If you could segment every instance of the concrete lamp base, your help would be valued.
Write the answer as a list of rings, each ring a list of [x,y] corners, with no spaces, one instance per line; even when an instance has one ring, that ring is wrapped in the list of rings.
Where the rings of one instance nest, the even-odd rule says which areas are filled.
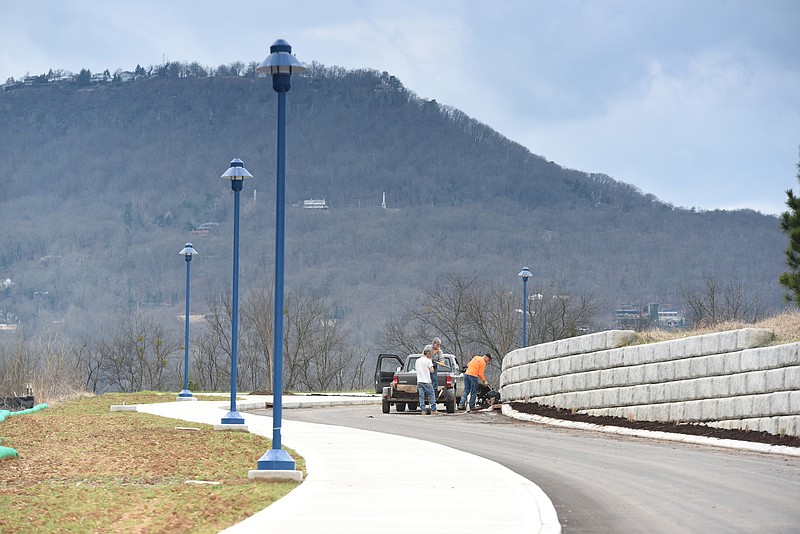
[[[239,431],[248,432],[248,426],[245,424],[228,424],[223,423],[214,425],[214,430],[223,431]]]
[[[183,396],[179,395],[176,397],[176,401],[197,401],[197,398],[192,396]]]
[[[135,405],[111,405],[110,407],[110,411],[112,412],[131,411],[137,411],[137,406]]]
[[[302,481],[303,477],[302,472],[297,470],[248,470],[248,478],[252,480],[256,479],[271,480],[283,480]]]

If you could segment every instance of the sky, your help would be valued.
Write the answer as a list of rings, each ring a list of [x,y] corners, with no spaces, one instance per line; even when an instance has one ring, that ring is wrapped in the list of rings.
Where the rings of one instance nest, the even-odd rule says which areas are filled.
[[[263,61],[275,39],[287,39],[299,61],[355,69],[372,69],[394,75],[414,94],[458,109],[533,152],[567,168],[607,175],[678,207],[712,210],[752,209],[769,215],[784,212],[787,188],[800,193],[797,164],[800,160],[800,0],[403,0],[294,0],[281,2],[265,0],[0,0],[0,82],[60,69],[76,73],[85,68],[94,72],[126,70],[174,61],[198,63],[211,68],[237,61]]]

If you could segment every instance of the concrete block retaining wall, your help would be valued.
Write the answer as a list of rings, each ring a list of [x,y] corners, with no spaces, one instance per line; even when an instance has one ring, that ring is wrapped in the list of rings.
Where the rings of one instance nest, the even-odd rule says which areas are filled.
[[[515,350],[504,357],[500,381],[502,400],[534,402],[595,415],[608,415],[640,420],[699,423],[722,428],[734,428],[800,436],[800,343],[766,346],[773,338],[772,332],[764,329],[748,328],[737,330],[634,346],[635,332],[615,330],[566,339]]]

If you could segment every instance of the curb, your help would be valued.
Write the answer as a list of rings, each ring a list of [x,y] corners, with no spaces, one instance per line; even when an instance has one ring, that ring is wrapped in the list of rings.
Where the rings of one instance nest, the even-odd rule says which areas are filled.
[[[760,443],[691,435],[600,425],[590,423],[571,421],[521,413],[515,410],[508,405],[502,404],[502,414],[513,418],[536,423],[575,429],[595,431],[619,435],[648,438],[701,445],[707,445],[725,448],[773,454],[778,454],[796,457],[800,457],[800,448],[771,445]]]

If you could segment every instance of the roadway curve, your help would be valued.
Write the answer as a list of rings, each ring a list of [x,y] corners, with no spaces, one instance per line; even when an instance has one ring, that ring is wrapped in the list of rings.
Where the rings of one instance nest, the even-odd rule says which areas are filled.
[[[555,506],[564,533],[617,533],[624,532],[673,533],[684,532],[722,533],[743,532],[776,533],[800,532],[800,458],[750,452],[559,428],[510,419],[497,412],[427,416],[411,413],[382,414],[379,406],[349,406],[312,409],[283,410],[285,419],[344,426],[425,439],[492,459],[536,483],[550,498]],[[481,496],[465,496],[464,506],[479,502]]]

